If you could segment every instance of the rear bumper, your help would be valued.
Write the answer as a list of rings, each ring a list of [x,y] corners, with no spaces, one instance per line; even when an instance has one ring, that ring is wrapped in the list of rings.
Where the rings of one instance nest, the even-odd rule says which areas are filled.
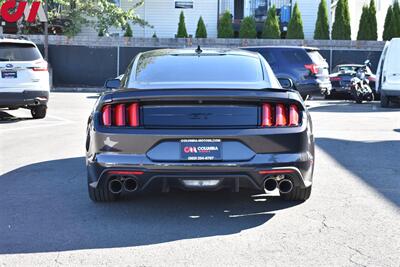
[[[297,88],[300,94],[303,96],[307,95],[316,96],[330,92],[332,89],[332,85],[330,81],[322,81],[315,79],[317,80],[310,80],[303,83],[297,84],[296,85]]]
[[[49,92],[47,91],[24,91],[19,93],[9,92],[0,92],[0,107],[23,107],[39,105],[46,105],[48,101],[49,97]]]
[[[400,87],[399,90],[387,89],[382,88],[381,91],[387,96],[395,96],[399,97],[400,95]]]

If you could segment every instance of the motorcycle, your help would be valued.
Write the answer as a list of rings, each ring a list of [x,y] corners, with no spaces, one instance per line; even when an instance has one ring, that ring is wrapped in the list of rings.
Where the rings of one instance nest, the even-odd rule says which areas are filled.
[[[366,68],[371,66],[370,60],[366,60],[363,66],[361,67],[356,71],[356,75],[351,80],[351,94],[353,98],[357,104],[360,104],[364,101],[374,101],[374,94],[369,84],[369,81],[366,75],[367,70],[366,69]]]

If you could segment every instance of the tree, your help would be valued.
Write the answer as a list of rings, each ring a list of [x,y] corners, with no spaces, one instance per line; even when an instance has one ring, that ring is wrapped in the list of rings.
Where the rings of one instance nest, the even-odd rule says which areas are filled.
[[[350,17],[348,8],[348,4],[347,0],[339,0],[335,11],[335,20],[332,29],[332,39],[339,40],[351,40],[351,36]]]
[[[274,4],[268,11],[267,18],[265,22],[263,32],[262,34],[262,38],[269,39],[280,39],[281,34],[280,29],[279,20],[276,13],[276,8]]]
[[[197,26],[196,33],[196,38],[207,38],[207,32],[205,24],[202,17],[200,16]]]
[[[376,9],[375,0],[371,0],[369,7],[369,25],[370,29],[369,33],[368,40],[377,40],[378,38],[377,30],[378,32],[377,26]]]
[[[384,41],[388,41],[392,39],[394,35],[392,31],[393,29],[392,25],[393,11],[392,6],[389,6],[386,16],[384,26],[384,30],[383,35],[382,37]]]
[[[151,27],[148,23],[139,17],[136,13],[136,9],[143,5],[144,0],[141,0],[134,4],[130,9],[126,10],[123,9],[111,1],[107,0],[47,0],[49,9],[48,10],[49,19],[56,18],[68,18],[72,23],[64,29],[64,33],[69,36],[73,36],[80,32],[82,26],[85,25],[93,26],[98,33],[103,35],[107,34],[110,27],[114,27],[124,29],[128,22],[142,26],[147,26]],[[0,0],[1,5],[6,0]],[[34,0],[27,0],[31,3]]]
[[[298,5],[298,3],[296,2],[293,9],[293,14],[289,22],[287,34],[287,39],[304,39],[303,25],[301,16],[300,11]]]
[[[398,1],[396,0],[393,5],[392,20],[391,26],[392,28],[393,37],[400,37],[400,6]]]
[[[234,35],[232,23],[232,16],[230,12],[226,10],[220,19],[218,27],[218,38],[233,38]]]
[[[124,37],[133,37],[133,32],[131,27],[129,23],[128,23],[126,27],[125,34],[124,32]]]
[[[326,0],[321,0],[319,6],[317,18],[314,35],[314,39],[319,40],[328,40],[330,39],[329,35],[329,31],[328,12],[327,7]]]
[[[360,20],[358,33],[357,38],[357,40],[370,40],[370,24],[369,15],[370,15],[368,6],[364,5],[362,10],[362,14]]]
[[[175,36],[178,38],[188,38],[188,34],[186,28],[185,21],[185,17],[183,11],[181,11],[179,19],[177,35]]]
[[[240,26],[239,36],[240,38],[244,38],[253,39],[257,37],[256,24],[255,20],[253,17],[249,16],[243,19]]]

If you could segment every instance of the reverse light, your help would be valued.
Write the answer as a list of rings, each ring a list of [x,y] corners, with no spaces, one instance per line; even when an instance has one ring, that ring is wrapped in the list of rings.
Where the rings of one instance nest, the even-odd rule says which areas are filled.
[[[318,66],[315,64],[307,64],[303,66],[305,67],[305,68],[309,70],[312,74],[317,74],[318,72]]]

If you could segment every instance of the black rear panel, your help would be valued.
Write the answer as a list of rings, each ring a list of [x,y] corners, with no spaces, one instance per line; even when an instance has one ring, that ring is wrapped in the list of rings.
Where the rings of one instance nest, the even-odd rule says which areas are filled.
[[[155,127],[169,128],[190,127],[228,127],[232,126],[241,127],[255,127],[259,125],[260,117],[260,108],[256,105],[231,105],[227,104],[223,105],[200,104],[196,105],[176,105],[146,105],[142,107],[142,116],[143,124],[146,128]]]

